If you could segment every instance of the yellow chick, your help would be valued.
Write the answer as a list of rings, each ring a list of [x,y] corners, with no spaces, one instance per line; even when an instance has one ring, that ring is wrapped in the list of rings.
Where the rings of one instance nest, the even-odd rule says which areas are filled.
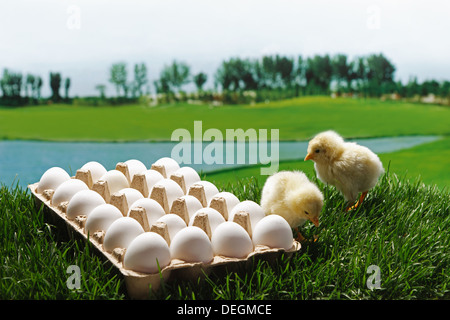
[[[303,172],[297,171],[281,171],[270,176],[266,181],[262,190],[261,201],[261,205],[266,215],[275,214],[282,216],[297,233],[297,240],[302,241],[305,239],[299,232],[298,227],[302,225],[309,219],[315,226],[319,227],[319,216],[323,206],[323,195],[316,185],[311,182]]]
[[[349,203],[346,210],[348,211],[361,205],[369,190],[375,186],[379,178],[384,172],[384,168],[378,156],[369,149],[352,142],[344,142],[343,138],[335,132],[330,130],[318,134],[309,142],[307,154],[305,161],[310,160],[314,161],[314,165],[317,176],[322,182],[335,186]],[[362,193],[357,203],[353,206],[359,194]]]

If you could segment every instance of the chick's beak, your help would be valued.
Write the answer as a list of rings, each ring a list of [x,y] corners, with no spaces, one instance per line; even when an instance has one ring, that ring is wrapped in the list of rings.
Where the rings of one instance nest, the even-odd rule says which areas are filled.
[[[319,218],[317,217],[313,217],[315,218],[311,218],[310,221],[317,227],[319,227]]]
[[[308,153],[304,159],[304,161],[310,160],[313,159],[313,155],[310,153]]]

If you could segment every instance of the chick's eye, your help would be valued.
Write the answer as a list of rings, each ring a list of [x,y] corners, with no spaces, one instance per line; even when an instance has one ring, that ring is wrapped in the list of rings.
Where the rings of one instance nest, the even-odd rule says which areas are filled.
[[[321,150],[317,149],[316,148],[315,153],[319,153],[320,151]]]
[[[308,215],[309,215],[309,212],[305,211],[305,214]]]

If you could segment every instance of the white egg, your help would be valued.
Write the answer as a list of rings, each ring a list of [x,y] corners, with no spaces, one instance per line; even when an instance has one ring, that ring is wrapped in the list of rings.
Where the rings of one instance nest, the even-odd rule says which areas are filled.
[[[184,228],[188,227],[187,226],[183,219],[179,216],[175,214],[165,214],[156,221],[157,222],[164,222],[167,226],[169,234],[170,239],[173,239],[178,232]]]
[[[55,191],[52,198],[51,203],[55,207],[62,203],[66,201],[70,201],[73,196],[79,191],[84,190],[89,190],[88,186],[82,181],[77,179],[69,179],[58,186]]]
[[[196,182],[198,182],[201,180],[199,175],[196,170],[190,167],[181,167],[181,168],[175,171],[172,175],[178,175],[182,177],[183,177],[186,189],[186,191],[189,190],[189,187]]]
[[[169,265],[171,260],[170,251],[168,244],[160,235],[153,232],[145,232],[134,238],[128,246],[124,256],[124,267],[127,269],[144,273],[157,273],[161,269]]]
[[[74,220],[77,216],[82,215],[89,216],[90,212],[96,207],[100,205],[105,203],[104,199],[97,192],[90,190],[83,190],[78,192],[72,197],[67,206],[66,215],[69,220]]]
[[[141,198],[133,203],[129,208],[128,214],[127,215],[129,216],[131,210],[137,207],[141,207],[145,210],[149,225],[153,224],[155,222],[161,217],[165,215],[165,212],[161,205],[156,201],[152,199],[148,198]]]
[[[213,258],[213,252],[211,242],[205,232],[200,228],[193,226],[188,226],[177,233],[171,242],[170,249],[172,259],[179,259],[188,262],[198,262],[209,263]]]
[[[51,189],[52,190],[56,190],[56,188],[64,182],[70,179],[70,175],[63,169],[59,167],[53,167],[49,169],[41,176],[41,177],[37,187],[36,192],[40,194],[47,190]]]
[[[265,214],[263,210],[260,205],[253,201],[249,200],[245,200],[234,206],[234,207],[229,214],[228,219],[228,221],[233,221],[233,217],[237,212],[244,211],[249,213],[251,227],[253,231],[255,227],[255,226],[261,219],[265,217]]]
[[[86,220],[85,229],[85,234],[92,234],[98,231],[107,231],[110,225],[116,220],[123,217],[122,214],[118,208],[110,204],[101,204],[92,210],[88,216]]]
[[[203,208],[202,204],[201,203],[196,197],[190,195],[186,195],[176,199],[179,200],[184,200],[186,206],[187,214],[188,212],[189,221],[190,221],[193,215],[199,210]]]
[[[227,221],[227,222],[220,224],[215,230],[212,236],[211,241],[214,255],[220,255],[228,257],[237,258],[243,258],[247,257],[249,253],[253,252],[253,244],[251,239],[249,235],[245,229],[235,222]]]
[[[173,159],[168,157],[164,157],[159,159],[155,162],[153,164],[157,166],[163,166],[165,169],[165,177],[168,178],[177,170],[181,168],[180,167],[178,163]]]
[[[240,203],[240,201],[238,197],[233,194],[229,192],[220,192],[216,194],[212,199],[216,198],[220,198],[220,197],[225,199],[228,211],[232,212],[231,211],[236,205]],[[210,200],[209,205],[211,202]]]
[[[208,181],[199,181],[194,184],[196,185],[201,185],[204,187],[206,199],[207,203],[209,203],[212,198],[217,194],[219,193],[219,191],[217,187],[212,183]]]
[[[150,169],[152,170],[147,170],[142,173],[144,174],[147,184],[148,190],[152,190],[150,189],[158,182],[164,178],[160,172]]]
[[[147,170],[146,166],[140,161],[135,159],[132,159],[125,161],[125,165],[126,164],[128,168],[129,178],[129,182],[130,184],[135,174],[138,174],[143,172]]]
[[[103,245],[104,249],[108,252],[112,252],[116,248],[122,248],[126,249],[131,241],[144,231],[141,225],[135,219],[128,217],[122,217],[112,222],[105,234]]]
[[[125,188],[120,190],[113,195],[117,196],[124,195],[127,203],[127,208],[129,208],[137,201],[141,199],[144,199],[144,196],[138,190],[131,188]],[[125,215],[128,211],[124,213]]]
[[[191,188],[195,186],[203,186],[205,198],[206,205],[208,205],[211,200],[215,195],[219,193],[219,191],[217,187],[212,183],[208,181],[198,181],[191,185],[190,189]]]
[[[263,245],[267,246],[271,248],[282,248],[286,250],[290,249],[293,245],[293,237],[291,228],[286,220],[278,215],[272,214],[265,217],[259,221],[253,229],[253,241],[254,245]]]
[[[83,165],[80,169],[83,170],[89,170],[91,174],[92,180],[93,183],[97,182],[103,175],[107,173],[107,171],[103,165],[96,161],[90,161]]]
[[[102,176],[99,180],[104,181],[106,181],[108,185],[110,195],[111,195],[120,190],[129,187],[129,183],[125,175],[121,172],[117,170],[110,170]]]
[[[195,218],[198,214],[203,213],[207,215],[210,227],[211,233],[211,235],[214,234],[214,231],[218,226],[226,221],[222,215],[216,210],[212,208],[206,207],[196,211],[192,217],[189,222],[189,226],[192,226],[195,221]]]
[[[213,208],[217,210],[228,220],[228,217],[232,210],[236,205],[240,203],[240,200],[233,194],[229,192],[219,192],[212,198],[208,204],[208,206]],[[224,205],[222,204],[221,199],[224,199],[225,202]]]
[[[165,191],[167,198],[168,205],[169,207],[167,212],[169,212],[171,207],[174,200],[184,195],[184,193],[180,186],[174,181],[170,179],[162,179],[154,185],[152,191],[157,187],[161,187],[165,189]],[[152,192],[150,192],[150,195],[152,195]]]

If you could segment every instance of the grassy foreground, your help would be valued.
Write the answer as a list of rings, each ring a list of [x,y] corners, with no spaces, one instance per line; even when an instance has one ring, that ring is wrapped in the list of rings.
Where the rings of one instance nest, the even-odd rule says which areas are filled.
[[[202,281],[168,283],[151,298],[165,299],[433,299],[450,298],[450,200],[449,193],[423,184],[420,180],[407,181],[389,173],[384,175],[379,184],[369,195],[363,206],[355,212],[343,213],[344,201],[339,192],[316,181],[324,193],[326,199],[319,229],[307,223],[302,231],[308,237],[318,233],[319,239],[313,244],[305,245],[299,253],[272,266],[266,263],[259,263],[246,274],[229,273],[225,276],[211,275]],[[125,299],[123,281],[92,253],[88,245],[65,238],[62,232],[44,221],[42,212],[35,209],[29,192],[20,188],[10,189],[0,187],[0,257],[2,267],[0,271],[0,299]],[[250,199],[259,202],[262,185],[255,178],[246,178],[234,183],[218,184],[219,189],[234,192],[241,200]],[[82,275],[80,290],[69,290],[66,283],[69,276],[66,272],[70,265],[79,265]],[[381,289],[369,290],[366,284],[369,276],[366,269],[371,265],[379,266],[381,273]]]
[[[71,141],[111,141],[170,140],[173,130],[186,127],[193,135],[193,125],[196,120],[203,120],[203,131],[209,128],[218,128],[224,135],[227,128],[279,129],[280,140],[305,140],[323,130],[333,129],[346,137],[366,137],[412,135],[435,135],[450,134],[450,109],[445,107],[407,103],[398,101],[381,101],[377,99],[359,99],[320,97],[313,96],[253,105],[227,105],[216,107],[205,105],[176,104],[153,107],[144,107],[140,105],[133,105],[117,107],[86,107],[62,105],[55,105],[10,109],[0,108],[0,139],[19,139]]]

